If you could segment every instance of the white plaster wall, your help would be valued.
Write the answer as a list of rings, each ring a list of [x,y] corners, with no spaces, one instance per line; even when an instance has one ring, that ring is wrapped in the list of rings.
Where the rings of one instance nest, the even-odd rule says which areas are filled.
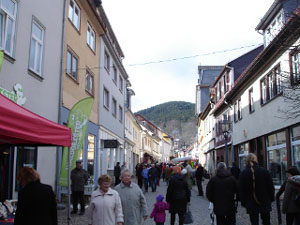
[[[284,128],[296,123],[300,122],[300,117],[293,119],[288,119],[279,111],[282,110],[287,109],[288,105],[284,102],[284,98],[281,96],[275,97],[274,99],[262,106],[260,102],[261,95],[260,90],[260,80],[271,70],[280,63],[281,71],[290,71],[289,64],[289,52],[290,51],[286,52],[270,65],[267,65],[266,68],[257,79],[248,86],[239,96],[241,96],[242,110],[242,120],[237,122],[238,123],[233,123],[233,144],[235,145],[246,141],[280,129]],[[254,107],[255,111],[253,113],[249,114],[249,107],[248,92],[250,88],[253,88],[254,96]],[[299,41],[292,45],[295,46],[299,44]]]

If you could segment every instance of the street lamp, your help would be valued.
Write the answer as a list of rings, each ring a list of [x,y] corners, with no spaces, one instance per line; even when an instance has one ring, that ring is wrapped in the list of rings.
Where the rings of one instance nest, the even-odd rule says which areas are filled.
[[[222,123],[221,121],[222,130],[225,141],[225,162],[228,167],[228,148],[227,144],[228,138],[230,127],[231,122],[230,121],[226,119],[225,121],[224,119]]]

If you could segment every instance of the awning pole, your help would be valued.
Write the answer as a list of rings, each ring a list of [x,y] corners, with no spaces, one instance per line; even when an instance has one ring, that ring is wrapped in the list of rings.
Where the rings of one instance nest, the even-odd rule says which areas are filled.
[[[71,200],[70,195],[71,197],[70,192],[71,194],[70,185],[70,173],[71,173],[70,169],[71,165],[70,160],[70,146],[68,149],[68,175],[67,180],[68,190],[67,195],[68,193],[68,198],[67,213],[67,224],[70,225],[70,219],[71,221],[70,212],[70,208]]]

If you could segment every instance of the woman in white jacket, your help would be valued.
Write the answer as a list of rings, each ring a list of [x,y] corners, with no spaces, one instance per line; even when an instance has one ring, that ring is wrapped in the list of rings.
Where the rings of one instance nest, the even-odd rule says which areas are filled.
[[[124,221],[121,202],[118,192],[115,191],[110,188],[111,183],[111,179],[106,173],[98,178],[99,189],[98,189],[92,193],[87,215],[88,217],[88,224],[91,225],[122,225]]]

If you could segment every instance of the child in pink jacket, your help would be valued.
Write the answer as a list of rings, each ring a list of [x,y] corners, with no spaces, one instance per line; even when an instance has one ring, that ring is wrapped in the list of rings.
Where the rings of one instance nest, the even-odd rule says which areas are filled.
[[[163,203],[164,196],[160,195],[159,194],[156,198],[157,201],[154,205],[153,211],[152,212],[150,216],[150,218],[153,218],[154,216],[154,220],[156,223],[156,225],[164,225],[165,219],[166,219],[166,215],[165,210],[168,210],[170,205],[164,202]]]

